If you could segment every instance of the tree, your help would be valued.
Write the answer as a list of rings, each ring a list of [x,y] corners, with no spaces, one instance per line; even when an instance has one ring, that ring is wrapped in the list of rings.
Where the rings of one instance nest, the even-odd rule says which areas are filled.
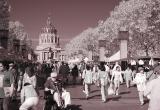
[[[140,50],[148,56],[153,54],[154,53],[159,53],[158,51],[159,43],[160,37],[159,39],[160,31],[160,1],[158,0],[129,0],[127,1],[121,1],[118,6],[116,6],[114,10],[113,10],[108,18],[103,22],[99,22],[99,24],[97,27],[90,29],[92,30],[87,30],[83,31],[80,35],[76,36],[70,43],[70,48],[72,53],[72,50],[76,51],[77,49],[86,51],[86,45],[90,44],[90,43],[95,45],[95,47],[98,47],[98,40],[101,39],[106,39],[109,43],[105,44],[110,47],[111,54],[115,52],[112,50],[118,50],[119,48],[119,44],[117,40],[118,36],[118,32],[123,29],[128,30],[130,35],[129,36],[129,43],[128,47],[130,52],[132,56],[137,55]],[[98,51],[98,48],[95,49]]]
[[[30,48],[31,46],[31,42],[29,38],[27,33],[24,28],[24,25],[18,21],[12,22],[14,21],[10,21],[9,24],[9,45],[8,43],[9,47],[9,51],[14,50],[14,40],[19,40],[20,42],[19,46],[25,45],[25,46]]]

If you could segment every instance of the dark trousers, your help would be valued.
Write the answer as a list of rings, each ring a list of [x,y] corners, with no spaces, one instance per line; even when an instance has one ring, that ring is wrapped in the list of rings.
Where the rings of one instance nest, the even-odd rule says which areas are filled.
[[[9,110],[9,107],[10,97],[5,97],[7,98],[0,98],[0,110]]]
[[[75,85],[76,85],[77,81],[77,76],[73,76],[73,80],[72,84]]]

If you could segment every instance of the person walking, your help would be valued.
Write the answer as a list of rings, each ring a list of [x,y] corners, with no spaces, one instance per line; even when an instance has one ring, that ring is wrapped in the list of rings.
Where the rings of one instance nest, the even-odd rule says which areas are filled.
[[[154,72],[156,75],[158,77],[152,80],[147,83],[146,88],[144,92],[144,96],[149,96],[150,102],[149,100],[149,105],[148,110],[160,110],[160,105],[159,107],[160,102],[159,104],[160,100],[160,94],[159,96],[160,87],[160,66],[156,66],[158,67],[155,67]]]
[[[13,78],[12,74],[9,73],[6,68],[7,68],[6,65],[5,65],[1,63],[0,64],[0,110],[9,110],[10,99],[13,93],[14,87],[13,82]]]
[[[106,72],[106,69],[103,62],[100,63],[98,74],[99,72],[99,77],[101,88],[101,94],[102,102],[104,102],[105,103],[107,99],[107,96],[108,92],[107,94],[108,90],[108,85],[110,84],[108,84],[110,81],[108,72]]]
[[[64,83],[65,84],[69,83],[68,82],[68,76],[70,72],[70,69],[67,63],[62,62],[62,64],[59,69],[59,72],[60,78],[61,76]]]
[[[13,77],[13,83],[14,89],[13,93],[12,100],[15,100],[17,96],[18,80],[18,72],[15,64],[11,63],[9,65],[9,70],[8,68],[9,75],[10,73]]]
[[[34,71],[32,67],[27,67],[25,70],[25,74],[23,76],[23,84],[27,83],[27,82],[31,84],[34,88],[36,88],[37,78],[36,80],[36,75],[34,75]]]
[[[124,72],[124,80],[125,78],[127,88],[129,88],[131,84],[132,80],[132,71],[129,66],[128,66],[126,70]]]
[[[90,87],[92,83],[93,74],[89,65],[86,65],[86,68],[83,72],[82,77],[84,80],[83,79],[84,83],[84,87],[85,85],[84,92],[86,95],[86,99],[90,98],[89,97]]]
[[[113,77],[114,79],[114,89],[115,95],[119,95],[119,91],[120,83],[124,82],[123,81],[122,75],[121,68],[120,66],[116,66],[116,70],[112,71],[113,73],[112,72],[111,82],[113,82]]]
[[[79,74],[78,68],[76,64],[75,63],[73,68],[72,68],[71,72],[73,79],[73,84],[74,86],[77,82],[78,72]]]
[[[144,73],[144,68],[143,67],[139,67],[138,69],[139,73],[137,73],[135,77],[134,82],[137,86],[137,88],[139,95],[140,104],[143,105],[144,103],[144,93],[146,85],[146,75]]]
[[[99,87],[100,85],[99,74],[98,70],[99,71],[98,65],[96,63],[93,68],[93,72],[92,70],[93,74],[93,81],[95,85]]]
[[[33,110],[37,110],[36,107],[36,106],[38,103],[39,99],[35,89],[34,88],[31,84],[27,82],[26,84],[25,82],[23,89],[21,91],[21,96],[20,94],[21,100],[22,105],[20,106],[19,110],[29,110],[31,107]]]

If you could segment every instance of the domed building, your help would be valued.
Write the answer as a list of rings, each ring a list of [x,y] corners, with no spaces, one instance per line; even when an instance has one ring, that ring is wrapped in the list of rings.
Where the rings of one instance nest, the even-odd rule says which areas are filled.
[[[36,48],[36,51],[35,51],[38,57],[37,56],[37,61],[42,63],[44,62],[57,61],[61,60],[61,53],[62,49],[60,47],[60,39],[57,33],[57,31],[55,27],[51,21],[51,18],[49,17],[48,16],[46,25],[43,29],[42,27],[42,31],[39,36],[39,44]]]

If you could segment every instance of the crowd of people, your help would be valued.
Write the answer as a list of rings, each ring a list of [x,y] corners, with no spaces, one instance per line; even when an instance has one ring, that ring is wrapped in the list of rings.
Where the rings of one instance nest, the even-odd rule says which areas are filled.
[[[0,110],[10,110],[9,106],[12,101],[18,100],[19,97],[20,99],[20,103],[19,110],[27,110],[32,109],[37,110],[36,107],[39,102],[39,91],[42,86],[45,92],[51,92],[53,100],[56,102],[57,106],[57,110],[61,108],[62,106],[60,102],[64,100],[63,108],[67,108],[71,103],[71,100],[70,93],[66,90],[62,80],[59,77],[56,67],[58,67],[58,65],[39,64],[25,63],[19,64],[21,63],[12,63],[0,62]],[[47,105],[44,105],[44,109],[45,110],[51,110],[51,108],[49,109],[46,107]],[[57,84],[58,80],[62,85],[63,86],[58,86]],[[37,83],[42,82],[41,86]],[[43,77],[44,82],[43,80],[38,77]],[[51,106],[52,108],[52,104],[48,105]]]
[[[160,97],[158,93],[160,89],[160,67],[159,63],[157,63],[153,66],[145,65],[139,65],[135,67],[134,65],[134,67],[128,64],[125,70],[122,70],[121,66],[117,63],[111,69],[111,66],[109,64],[102,62],[101,63],[92,65],[87,63],[82,73],[82,76],[84,87],[83,93],[84,92],[86,96],[86,99],[88,99],[90,94],[91,86],[94,82],[95,85],[100,87],[101,92],[101,96],[102,102],[106,102],[107,100],[108,95],[119,95],[119,88],[120,88],[122,83],[126,83],[126,87],[129,88],[132,86],[136,85],[138,94],[139,94],[139,99],[140,105],[144,105],[144,98],[145,96],[148,101],[149,99],[149,110],[158,110],[160,109],[159,105]]]
[[[47,100],[44,106],[44,110],[49,110],[53,107],[52,103],[55,101],[57,108],[66,108],[71,105],[71,94],[67,91],[66,87],[70,84],[75,86],[77,83],[77,78],[81,77],[80,78],[80,83],[83,87],[83,91],[85,95],[87,100],[90,98],[91,90],[93,85],[97,86],[101,92],[101,98],[104,103],[108,101],[108,95],[119,95],[119,91],[122,83],[126,83],[126,87],[129,88],[136,84],[139,97],[140,106],[144,104],[144,97],[147,97],[148,101],[150,99],[149,110],[159,110],[158,102],[160,101],[160,98],[158,93],[160,89],[160,66],[158,65],[147,68],[142,65],[134,69],[131,65],[127,65],[126,69],[122,70],[121,66],[117,62],[113,67],[108,63],[103,62],[97,63],[99,62],[93,63],[85,63],[83,62],[75,64],[69,64],[64,62],[53,64],[26,64],[12,63],[6,64],[1,62],[0,65],[0,110],[9,110],[9,106],[8,106],[10,102],[17,99],[19,92],[20,96],[21,103],[18,110],[27,110],[31,108],[36,110],[36,106],[39,101],[39,86],[43,87],[45,95],[44,98]],[[44,81],[38,78],[43,76]],[[72,77],[71,82],[69,77],[73,76]],[[39,82],[42,82],[42,85],[39,85]]]

